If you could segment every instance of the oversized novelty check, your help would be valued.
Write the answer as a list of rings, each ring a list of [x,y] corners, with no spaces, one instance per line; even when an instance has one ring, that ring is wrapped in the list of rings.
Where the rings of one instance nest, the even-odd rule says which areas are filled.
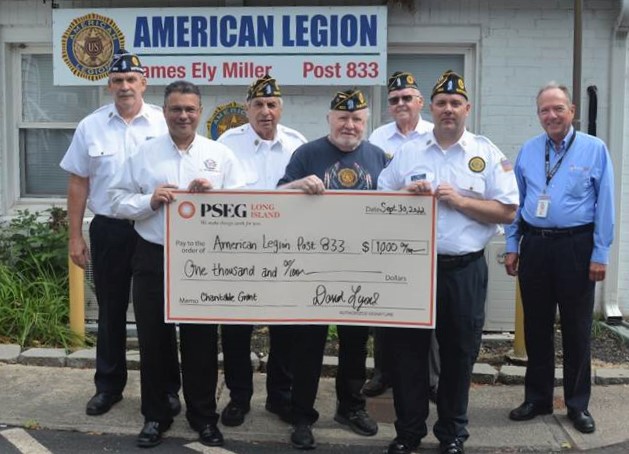
[[[433,197],[394,192],[360,191],[328,191],[323,195],[307,195],[300,191],[214,191],[200,194],[178,193],[166,212],[165,259],[165,321],[183,323],[257,324],[340,324],[432,328],[435,321],[435,201]]]

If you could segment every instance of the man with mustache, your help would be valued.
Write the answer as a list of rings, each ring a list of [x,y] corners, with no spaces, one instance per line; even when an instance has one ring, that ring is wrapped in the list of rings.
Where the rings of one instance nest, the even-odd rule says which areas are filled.
[[[386,164],[387,158],[381,149],[363,139],[369,113],[367,101],[360,90],[352,89],[337,93],[332,100],[327,117],[330,134],[299,147],[292,156],[284,175],[277,185],[281,189],[298,189],[308,194],[321,194],[330,189],[339,190],[375,190],[378,176]],[[290,439],[296,449],[311,449],[316,446],[311,426],[318,418],[319,414],[314,408],[328,329],[325,325],[294,326],[292,365],[293,381],[291,405],[294,429]],[[334,419],[360,435],[373,436],[378,432],[377,423],[366,413],[366,401],[361,392],[366,376],[367,343],[369,328],[365,326],[348,326],[338,325],[339,353],[336,383],[337,409]]]
[[[131,261],[137,237],[131,221],[115,218],[106,190],[112,179],[121,172],[124,161],[143,142],[168,132],[161,108],[143,101],[147,83],[140,61],[136,55],[121,49],[114,57],[109,70],[108,89],[114,101],[98,109],[79,123],[69,148],[60,164],[62,168],[70,173],[68,186],[69,254],[75,264],[84,269],[91,260],[98,311],[98,328],[96,350],[95,395],[87,402],[86,413],[93,416],[107,413],[113,405],[121,400],[127,380],[126,349],[126,320],[131,284]],[[176,342],[163,351],[163,359],[169,370],[167,395],[172,415],[178,414],[181,408],[177,394],[180,388],[180,379]],[[86,206],[95,215],[89,227],[90,250],[83,237],[82,229]]]

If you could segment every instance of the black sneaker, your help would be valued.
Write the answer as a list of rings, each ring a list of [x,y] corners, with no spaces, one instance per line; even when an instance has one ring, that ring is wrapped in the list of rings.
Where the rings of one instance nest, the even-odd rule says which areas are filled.
[[[337,412],[334,417],[335,421],[341,424],[349,426],[351,430],[360,435],[367,436],[372,436],[377,434],[378,430],[378,425],[367,413],[364,409],[361,409],[356,411],[351,411],[345,414]]]
[[[293,447],[297,449],[304,450],[308,450],[315,449],[316,445],[314,437],[310,425],[303,423],[294,425],[293,432],[291,435],[291,442]]]
[[[381,374],[376,375],[370,380],[365,383],[362,389],[363,394],[368,397],[376,397],[382,394],[390,388],[390,385]]]

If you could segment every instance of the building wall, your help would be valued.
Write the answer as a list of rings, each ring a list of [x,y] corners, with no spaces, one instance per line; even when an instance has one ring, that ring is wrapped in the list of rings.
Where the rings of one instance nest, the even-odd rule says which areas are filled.
[[[623,136],[623,151],[622,181],[615,182],[619,188],[617,192],[621,201],[621,207],[625,207],[618,213],[617,220],[620,234],[617,242],[615,246],[619,252],[618,281],[618,298],[620,309],[626,317],[629,313],[629,217],[626,203],[629,199],[629,104],[629,66],[629,46],[626,46],[626,66],[624,74],[625,88],[625,94],[624,117],[622,132]]]
[[[467,85],[473,95],[473,131],[487,136],[499,146],[508,157],[514,160],[521,144],[525,139],[541,132],[535,113],[535,96],[540,86],[551,80],[572,85],[573,2],[566,0],[508,0],[499,2],[483,0],[416,0],[413,11],[396,4],[389,8],[389,44],[393,47],[419,53],[451,48],[464,42],[473,56],[466,67]],[[587,86],[596,85],[598,89],[598,135],[608,143],[614,134],[622,135],[623,148],[611,150],[613,160],[623,162],[622,181],[617,181],[618,193],[625,201],[629,195],[629,162],[619,159],[629,147],[629,102],[624,107],[624,132],[610,130],[610,105],[613,95],[609,88],[614,25],[618,15],[620,0],[585,0],[583,15],[583,48],[581,94],[581,130],[587,130]],[[6,92],[6,71],[7,43],[15,41],[14,36],[37,40],[51,36],[51,11],[50,0],[43,4],[41,0],[3,0],[0,4],[0,106],[5,107],[12,101]],[[287,87],[284,123],[301,130],[310,140],[326,133],[325,114],[330,96],[337,87]],[[358,2],[216,1],[60,1],[60,7],[193,6],[225,6],[337,5],[380,4],[380,1]],[[629,240],[624,232],[629,231],[629,221],[624,212],[618,212],[619,234],[614,247],[620,248],[617,282],[604,283],[618,288],[610,294],[617,295],[623,314],[629,315],[629,293]],[[208,116],[215,104],[244,97],[244,87],[206,88],[204,99]],[[0,166],[5,166],[9,152],[6,148],[6,108],[0,108]],[[0,184],[0,214],[15,205],[3,180]],[[161,104],[161,88],[155,87],[147,94],[148,100]],[[624,97],[629,100],[629,83],[625,83]]]

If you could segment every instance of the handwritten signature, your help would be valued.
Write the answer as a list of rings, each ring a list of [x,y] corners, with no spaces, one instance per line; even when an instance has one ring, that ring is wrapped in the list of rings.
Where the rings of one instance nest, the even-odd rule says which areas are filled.
[[[329,293],[325,285],[319,284],[315,290],[315,294],[312,300],[312,305],[317,306],[338,304],[343,305],[348,305],[358,313],[365,306],[377,306],[380,295],[379,292],[374,292],[370,295],[365,295],[361,294],[362,289],[362,285],[352,285],[350,290],[346,295],[345,290],[335,293]]]

